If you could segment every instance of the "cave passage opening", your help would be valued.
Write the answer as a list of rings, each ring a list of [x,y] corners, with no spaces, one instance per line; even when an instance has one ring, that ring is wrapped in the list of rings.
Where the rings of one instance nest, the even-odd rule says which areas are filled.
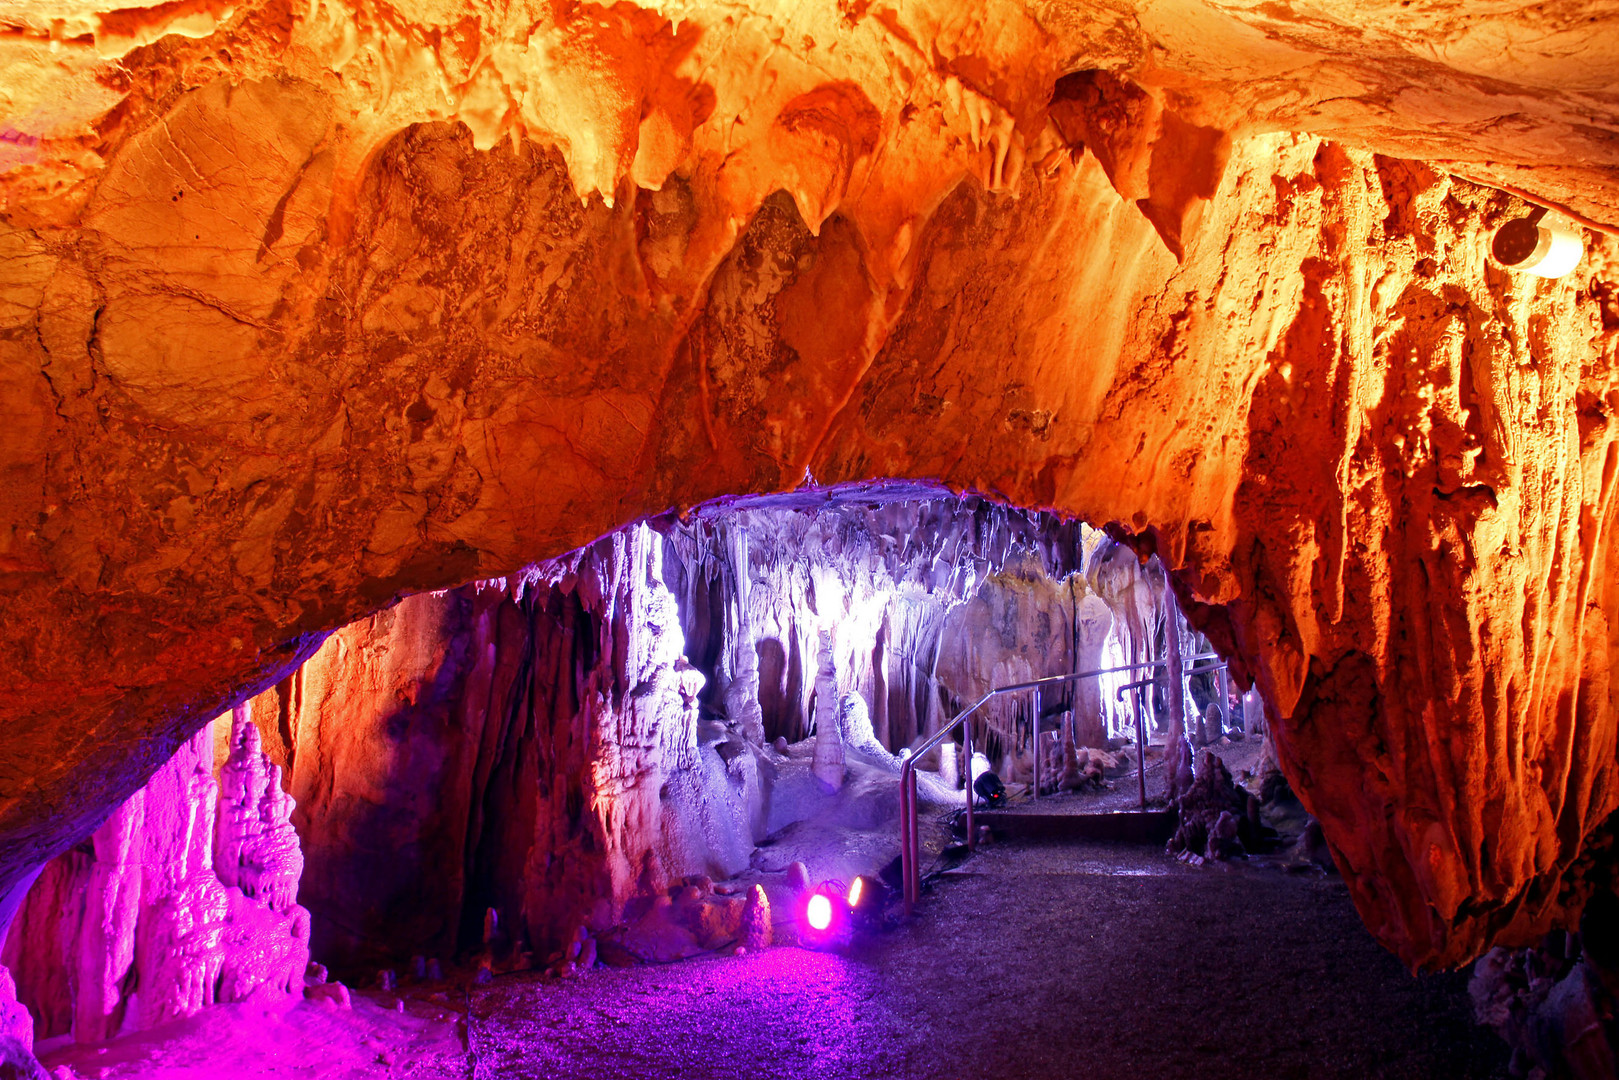
[[[1177,757],[1165,751],[1175,732],[1252,770],[1264,754],[1256,699],[1242,695],[1211,665],[1189,669],[1176,726],[1165,667],[1129,669],[1163,660],[1173,635],[1189,661],[1214,652],[1171,603],[1163,567],[1117,538],[1081,522],[915,485],[872,484],[727,500],[624,527],[581,549],[506,577],[413,596],[340,630],[282,682],[210,723],[96,835],[46,867],[13,924],[3,953],[41,1040],[94,1041],[189,1014],[211,1003],[297,992],[328,970],[362,983],[437,976],[458,964],[489,972],[672,960],[791,934],[794,899],[814,882],[894,883],[898,850],[898,776],[904,755],[995,687],[1101,668],[1109,674],[1002,698],[973,714],[973,760],[962,760],[958,735],[917,761],[934,857],[945,849],[971,780],[992,772],[1014,800],[1032,797],[1037,758],[1042,790],[1094,812],[1133,806],[1142,769],[1159,805]],[[86,938],[119,903],[129,949],[114,941],[85,961]],[[61,976],[62,956],[98,967],[95,978]],[[207,950],[190,940],[209,924],[216,931]],[[201,924],[186,911],[195,902],[212,912]]]

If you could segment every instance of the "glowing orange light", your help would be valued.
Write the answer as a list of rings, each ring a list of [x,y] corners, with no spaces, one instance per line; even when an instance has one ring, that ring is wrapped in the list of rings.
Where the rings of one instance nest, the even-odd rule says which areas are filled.
[[[850,907],[858,907],[863,889],[863,879],[857,877],[854,881],[849,891],[847,900]]]
[[[832,909],[829,899],[823,894],[818,892],[810,898],[806,913],[809,924],[815,931],[824,931],[830,926],[832,919]]]

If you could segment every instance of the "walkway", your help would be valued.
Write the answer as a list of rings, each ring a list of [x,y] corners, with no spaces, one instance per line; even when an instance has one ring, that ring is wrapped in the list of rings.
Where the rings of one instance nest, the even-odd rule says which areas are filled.
[[[919,921],[840,956],[783,947],[752,956],[595,973],[572,983],[545,983],[527,975],[498,980],[474,996],[470,1034],[478,1078],[757,1080],[783,1078],[886,1080],[1151,1077],[1155,1080],[1289,1080],[1505,1077],[1505,1052],[1492,1033],[1471,1025],[1463,975],[1414,978],[1368,937],[1339,881],[1243,867],[1190,868],[1145,848],[1067,844],[1060,846],[991,845],[936,891]]]

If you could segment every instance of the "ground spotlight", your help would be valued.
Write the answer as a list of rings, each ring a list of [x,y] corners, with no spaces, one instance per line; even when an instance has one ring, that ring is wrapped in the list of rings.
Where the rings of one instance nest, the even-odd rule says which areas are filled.
[[[863,931],[881,929],[891,890],[875,877],[862,876],[854,879],[850,886],[847,898],[847,904],[853,929]]]
[[[833,909],[829,898],[823,892],[816,892],[810,896],[806,911],[806,920],[811,929],[817,932],[824,932],[829,929],[833,920]]]
[[[814,949],[832,948],[848,942],[851,929],[847,891],[840,881],[824,881],[804,895],[799,912],[799,937],[801,945]]]

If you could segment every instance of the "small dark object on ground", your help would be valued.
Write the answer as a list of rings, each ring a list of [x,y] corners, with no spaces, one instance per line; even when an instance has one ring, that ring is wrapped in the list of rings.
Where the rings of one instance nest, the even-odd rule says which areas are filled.
[[[887,888],[895,893],[903,892],[903,861],[901,856],[896,856],[878,872],[878,877]]]
[[[938,864],[939,870],[951,870],[961,865],[972,852],[965,843],[950,843],[940,854]],[[964,821],[958,817],[958,823],[964,831]]]
[[[985,771],[974,780],[973,789],[978,799],[978,804],[992,808],[998,808],[1006,803],[1006,788],[995,772]]]

